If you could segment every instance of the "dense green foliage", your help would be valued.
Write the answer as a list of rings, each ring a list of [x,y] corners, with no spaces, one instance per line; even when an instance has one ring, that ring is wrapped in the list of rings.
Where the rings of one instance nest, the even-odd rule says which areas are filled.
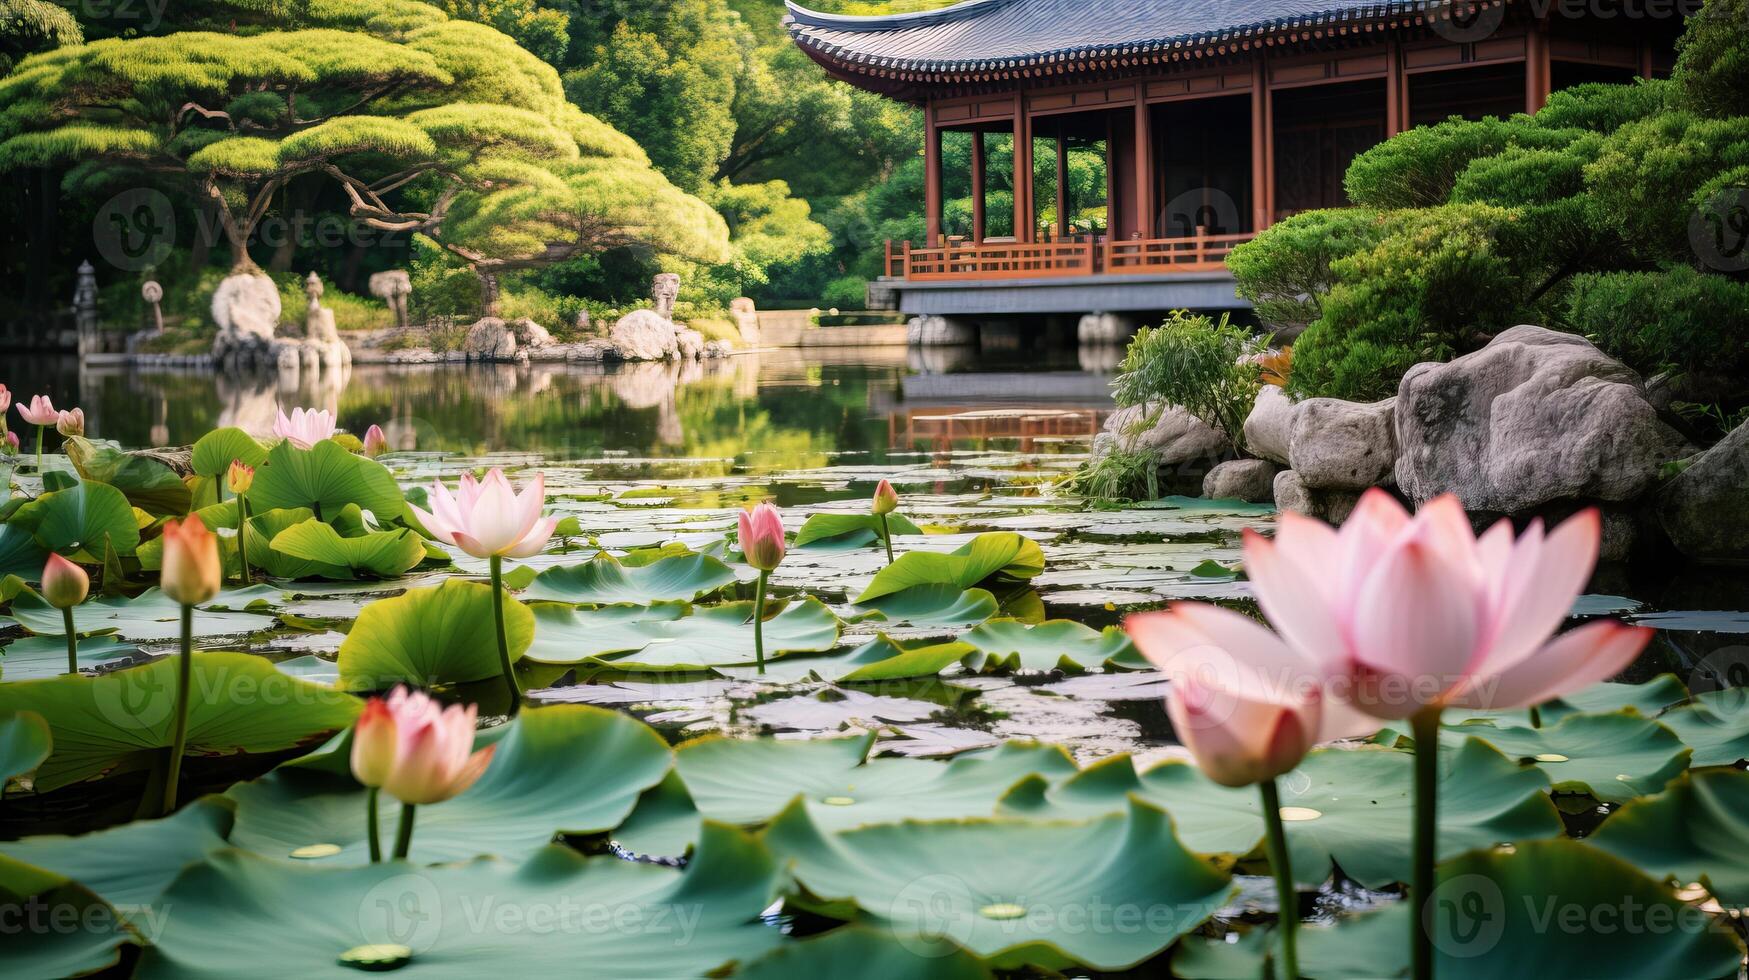
[[[1263,350],[1265,345],[1244,328],[1232,325],[1224,314],[1217,323],[1206,316],[1175,311],[1158,327],[1142,327],[1131,341],[1112,387],[1119,406],[1142,406],[1149,416],[1169,406],[1179,406],[1223,434],[1236,453],[1244,450],[1243,425],[1252,408],[1261,385],[1260,372],[1250,358]]]
[[[1282,330],[1305,329],[1296,344],[1291,388],[1298,394],[1370,399],[1392,395],[1403,372],[1416,361],[1444,359],[1477,348],[1499,330],[1518,322],[1541,322],[1590,334],[1609,351],[1649,371],[1738,372],[1749,366],[1741,339],[1749,327],[1735,258],[1749,161],[1749,98],[1745,98],[1749,43],[1742,0],[1711,0],[1684,37],[1675,78],[1627,85],[1586,84],[1556,93],[1536,116],[1458,120],[1412,129],[1356,157],[1345,178],[1354,209],[1301,214],[1278,224],[1235,252],[1230,261],[1242,294],[1253,301],[1265,323]]]

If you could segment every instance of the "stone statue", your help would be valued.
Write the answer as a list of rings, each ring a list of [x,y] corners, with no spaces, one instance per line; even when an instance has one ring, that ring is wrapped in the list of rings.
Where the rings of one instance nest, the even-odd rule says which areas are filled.
[[[76,287],[72,305],[77,333],[77,348],[81,357],[101,351],[102,339],[98,331],[97,288],[94,268],[89,261],[83,261],[77,271]]]
[[[372,274],[368,286],[371,294],[385,301],[396,318],[397,328],[405,329],[408,325],[407,299],[411,292],[410,274],[404,270],[389,270]]]
[[[680,287],[680,275],[673,273],[658,273],[652,280],[652,297],[655,313],[663,319],[671,320]]]
[[[305,280],[305,292],[308,299],[307,313],[313,314],[321,308],[320,300],[324,293],[325,287],[317,273],[312,270]]]
[[[322,306],[320,300],[325,291],[324,284],[313,270],[305,280],[305,291],[308,298],[305,320],[305,339],[308,344],[326,348],[340,343],[332,310]]]
[[[731,301],[730,312],[737,326],[742,341],[750,345],[758,345],[760,337],[760,330],[757,312],[753,300],[746,297],[740,297]]]
[[[155,281],[149,280],[142,285],[141,292],[142,298],[150,307],[150,321],[148,327],[149,332],[153,334],[161,334],[164,328],[161,307],[163,292],[161,285]]]

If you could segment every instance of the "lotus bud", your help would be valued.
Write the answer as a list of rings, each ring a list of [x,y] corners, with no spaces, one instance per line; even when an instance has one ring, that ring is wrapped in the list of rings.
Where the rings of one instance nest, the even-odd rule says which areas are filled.
[[[54,407],[50,398],[45,395],[35,395],[27,405],[22,403],[17,406],[21,416],[30,424],[44,427],[57,425],[60,415]]]
[[[3,416],[10,408],[12,404],[12,396],[8,388],[4,384],[0,384],[0,416]],[[0,427],[4,426],[3,419],[0,419]]]
[[[368,429],[363,440],[363,455],[373,459],[388,451],[389,448],[385,433],[379,425],[373,424]]]
[[[85,431],[85,417],[81,408],[75,408],[58,412],[56,426],[58,433],[64,437],[84,436]]]
[[[897,509],[899,502],[898,495],[888,480],[882,479],[878,484],[872,497],[872,510],[875,515],[888,515]]]
[[[381,705],[386,717],[368,724],[388,730],[388,737],[368,729],[365,716],[361,716],[353,757],[354,772],[362,781],[381,775],[381,787],[404,804],[423,805],[441,802],[464,792],[479,778],[489,763],[496,745],[472,752],[477,711],[473,705],[443,707],[426,694],[397,687]],[[388,756],[384,743],[392,738],[393,756]]]
[[[181,522],[173,520],[166,523],[163,534],[164,542],[161,570],[161,588],[166,595],[182,605],[196,605],[209,601],[219,593],[222,572],[217,540],[197,515],[191,515]]]
[[[245,494],[251,489],[255,473],[255,469],[239,460],[232,460],[227,475],[227,485],[232,494]]]
[[[89,594],[89,577],[81,567],[58,554],[51,553],[42,573],[42,596],[51,606],[61,609],[69,609],[82,603]]]
[[[380,698],[373,697],[368,700],[355,726],[351,760],[352,771],[356,779],[366,787],[379,788],[386,782],[395,765],[397,746],[397,723],[386,702]]]
[[[738,523],[739,544],[747,564],[756,569],[768,572],[776,568],[784,558],[786,550],[786,540],[779,510],[771,504],[761,503],[750,512],[744,510],[739,514]]]
[[[20,446],[19,438],[16,432],[6,431],[4,435],[4,444],[6,453],[10,455],[18,455]]]

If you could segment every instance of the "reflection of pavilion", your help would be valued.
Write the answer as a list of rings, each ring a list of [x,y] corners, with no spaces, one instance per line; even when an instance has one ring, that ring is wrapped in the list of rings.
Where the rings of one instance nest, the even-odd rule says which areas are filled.
[[[1057,408],[1013,408],[948,412],[935,408],[901,410],[888,415],[889,445],[896,449],[914,449],[922,442],[938,453],[951,451],[956,443],[972,443],[981,449],[989,440],[1008,439],[1017,440],[1016,450],[1025,453],[1035,452],[1040,442],[1090,442],[1114,408],[1108,406],[1100,408],[1069,409]]]
[[[1042,442],[1089,442],[1114,409],[1109,392],[1110,377],[1102,373],[1065,371],[1057,372],[1004,372],[917,374],[903,378],[897,392],[871,388],[870,405],[872,413],[887,418],[890,448],[911,450],[924,444],[939,454],[956,448],[983,448],[990,440],[1014,440],[1019,452],[1034,452]]]

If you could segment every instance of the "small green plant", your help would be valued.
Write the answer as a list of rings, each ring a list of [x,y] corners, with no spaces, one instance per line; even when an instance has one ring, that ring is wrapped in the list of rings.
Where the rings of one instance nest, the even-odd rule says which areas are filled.
[[[1158,480],[1159,452],[1151,448],[1128,449],[1114,447],[1081,467],[1068,481],[1070,490],[1094,501],[1151,500],[1160,497]]]
[[[1230,323],[1226,314],[1217,322],[1203,315],[1174,310],[1159,328],[1142,328],[1130,344],[1113,385],[1115,399],[1120,406],[1141,406],[1151,422],[1166,405],[1179,405],[1205,423],[1221,432],[1236,453],[1244,452],[1243,424],[1261,387],[1260,370],[1254,359],[1267,350],[1266,340]]]

